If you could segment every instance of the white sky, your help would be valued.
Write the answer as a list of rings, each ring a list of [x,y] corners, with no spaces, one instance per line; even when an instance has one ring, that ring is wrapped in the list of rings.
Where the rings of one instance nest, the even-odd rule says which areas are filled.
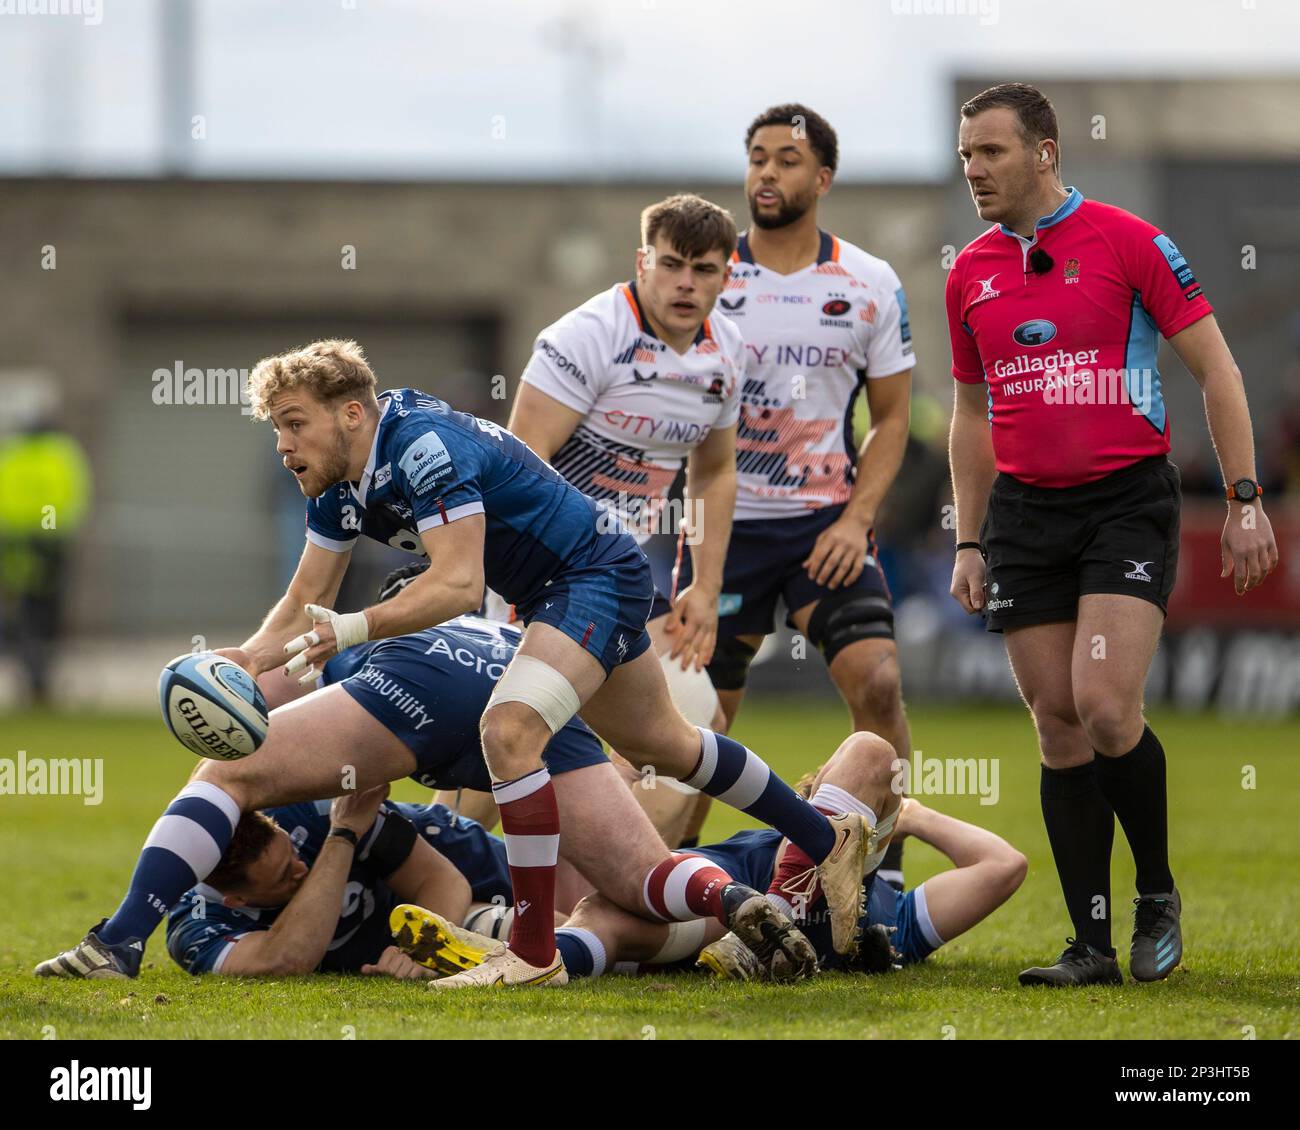
[[[93,23],[94,0],[0,0],[0,172],[141,175],[175,167],[195,175],[378,178],[729,178],[735,174],[745,124],[761,108],[776,101],[803,100],[833,121],[842,139],[842,179],[946,178],[953,166],[948,83],[958,74],[1148,77],[1300,73],[1300,2],[1278,0],[695,0],[165,0],[172,8],[194,5],[194,56],[166,55],[193,90],[190,98],[164,99],[161,0],[98,0],[101,19]],[[63,5],[83,14],[24,14],[24,8]],[[204,117],[206,139],[190,140],[190,118]],[[180,122],[165,146],[166,122]]]

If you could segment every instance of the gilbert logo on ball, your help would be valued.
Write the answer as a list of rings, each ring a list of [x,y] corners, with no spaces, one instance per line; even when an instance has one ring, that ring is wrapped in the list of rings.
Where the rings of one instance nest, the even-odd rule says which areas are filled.
[[[250,675],[235,663],[209,652],[181,655],[165,666],[160,677],[159,690],[163,719],[175,737],[195,754],[219,760],[237,760],[254,752],[264,741],[269,725],[267,704],[260,689]]]

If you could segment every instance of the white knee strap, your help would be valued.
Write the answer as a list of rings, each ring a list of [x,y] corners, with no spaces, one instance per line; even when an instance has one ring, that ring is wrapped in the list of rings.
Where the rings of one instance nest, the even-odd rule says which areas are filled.
[[[553,733],[558,732],[579,710],[581,703],[575,690],[564,676],[544,661],[525,655],[516,655],[498,681],[487,705],[488,710],[501,703],[513,701],[527,704],[540,715]]]
[[[701,918],[683,922],[673,922],[669,926],[667,939],[662,947],[650,960],[649,964],[671,964],[696,955],[703,948],[708,920]]]

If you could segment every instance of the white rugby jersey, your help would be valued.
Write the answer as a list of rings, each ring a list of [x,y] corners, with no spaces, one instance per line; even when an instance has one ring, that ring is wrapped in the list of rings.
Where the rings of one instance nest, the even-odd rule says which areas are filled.
[[[635,283],[624,283],[597,295],[541,332],[521,379],[585,417],[551,460],[551,465],[584,493],[614,509],[642,545],[658,528],[658,519],[683,460],[714,429],[736,424],[745,358],[740,332],[725,317],[709,316],[686,353],[679,354],[655,336],[643,314]]]
[[[744,337],[747,357],[737,440],[738,476],[735,521],[794,517],[848,500],[855,480],[857,454],[853,442],[851,413],[863,381],[908,370],[915,364],[905,293],[898,277],[888,263],[823,231],[816,263],[786,276],[754,264],[747,235],[742,235],[719,306]]]

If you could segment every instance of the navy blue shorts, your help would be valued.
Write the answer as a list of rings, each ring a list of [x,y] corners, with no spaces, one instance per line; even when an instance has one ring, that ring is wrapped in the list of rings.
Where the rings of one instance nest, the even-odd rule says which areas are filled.
[[[566,634],[600,662],[607,676],[617,666],[636,658],[651,646],[645,627],[650,615],[655,590],[649,561],[629,533],[603,537],[587,563],[569,567],[542,589],[540,596],[515,609],[525,625],[537,622],[551,625]]]
[[[418,764],[411,778],[431,789],[467,788],[487,791],[492,787],[480,745],[479,724],[495,685],[514,654],[519,637],[518,629],[485,621],[456,620],[434,629],[362,645],[330,660],[325,669],[325,682],[339,684],[353,699],[412,751]],[[552,775],[608,761],[600,741],[576,716],[555,734],[542,754]]]
[[[869,594],[890,598],[888,586],[878,561],[874,540],[869,540],[865,566],[856,582],[833,590],[812,581],[803,565],[820,534],[841,516],[843,505],[825,507],[796,518],[743,521],[734,523],[724,569],[723,585],[719,600],[718,635],[720,639],[746,635],[767,635],[775,629],[775,610],[779,598],[787,610],[786,624],[795,627],[787,615],[832,594]],[[674,588],[678,593],[691,583],[692,570],[690,554],[681,553]]]
[[[470,884],[473,901],[509,905],[512,901],[512,890],[504,840],[491,834],[475,821],[457,814],[440,804],[393,803],[394,807],[414,825],[422,838],[451,862]]]
[[[925,900],[924,884],[902,894],[885,882],[875,879],[872,884],[862,925],[877,924],[896,928],[891,941],[903,964],[919,963],[943,943],[930,920]],[[705,856],[723,868],[734,879],[761,891],[768,890],[782,836],[773,829],[741,831],[721,843],[692,849],[687,853]],[[814,946],[823,969],[833,969],[841,965],[842,959],[833,949],[829,909],[820,895],[796,920],[796,924]]]

